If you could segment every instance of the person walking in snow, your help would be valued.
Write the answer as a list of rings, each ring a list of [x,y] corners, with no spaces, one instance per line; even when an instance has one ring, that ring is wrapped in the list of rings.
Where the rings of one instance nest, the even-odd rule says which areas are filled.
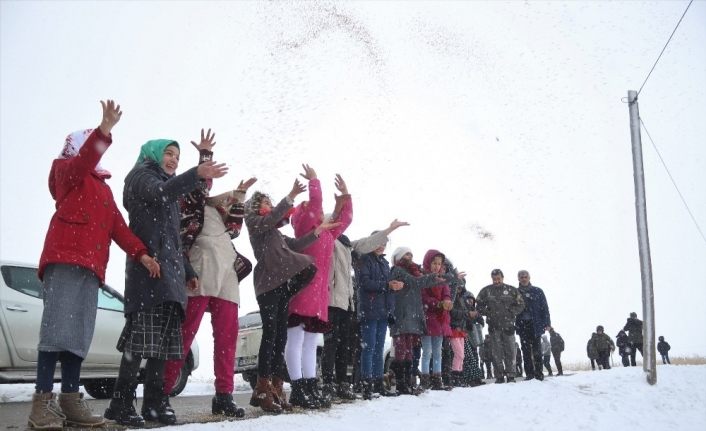
[[[595,331],[589,340],[588,339],[587,346],[587,357],[589,358],[591,365],[592,370],[595,371],[596,369],[596,362],[598,358],[598,353],[595,346],[593,342],[596,335]]]
[[[555,331],[553,327],[550,327],[549,329],[551,349],[552,356],[554,357],[554,361],[557,368],[557,375],[563,375],[563,369],[561,361],[561,354],[564,350],[565,346],[564,341],[560,334]]]
[[[618,348],[621,359],[622,365],[626,367],[630,366],[630,353],[632,349],[630,343],[628,336],[624,330],[620,330],[616,337],[616,344]]]
[[[627,332],[630,343],[631,350],[630,353],[630,360],[631,366],[636,366],[636,352],[639,351],[642,357],[643,336],[642,332],[643,328],[643,322],[637,318],[637,314],[635,312],[631,312],[629,317],[623,330]]]
[[[547,370],[549,376],[553,376],[553,372],[550,364],[551,352],[551,345],[549,340],[546,334],[541,335],[541,343],[542,363]]]
[[[389,234],[398,228],[404,226],[408,226],[408,223],[394,219],[386,229],[377,232],[367,237],[352,241],[344,234],[339,235],[335,242],[328,283],[329,295],[329,321],[332,327],[330,331],[324,334],[324,346],[321,361],[321,370],[323,381],[323,396],[330,398],[336,397],[345,400],[354,400],[358,397],[352,391],[347,375],[348,361],[354,352],[353,339],[353,327],[356,310],[353,279],[351,275],[353,268],[353,254],[364,255],[387,243]]]
[[[492,352],[494,363],[496,383],[515,382],[515,364],[516,356],[515,323],[517,315],[524,309],[525,303],[517,288],[504,283],[504,275],[500,269],[494,269],[491,273],[493,284],[484,287],[477,296],[477,306],[480,313],[486,316],[491,340]]]
[[[242,417],[244,412],[233,399],[236,340],[238,335],[238,306],[240,299],[239,285],[240,279],[237,270],[239,256],[231,240],[240,235],[244,214],[244,197],[249,187],[256,182],[254,177],[245,182],[241,181],[237,188],[217,196],[209,196],[213,180],[201,181],[195,190],[179,198],[181,213],[181,238],[185,253],[194,270],[199,276],[199,282],[187,291],[188,300],[185,317],[182,327],[183,350],[188,353],[206,310],[210,311],[214,342],[215,395],[212,400],[212,414]],[[170,395],[184,363],[184,359],[166,361],[164,376],[164,395]],[[209,130],[205,135],[202,129],[200,143],[191,142],[199,152],[199,164],[212,160],[215,135]]]
[[[658,340],[657,349],[661,356],[663,361],[663,364],[671,364],[669,357],[669,353],[668,353],[671,348],[671,347],[668,342],[665,341],[664,336],[659,336]]]
[[[296,178],[291,191],[274,207],[269,196],[257,190],[245,204],[246,212],[245,222],[248,229],[250,242],[257,261],[253,272],[255,292],[263,324],[261,341],[258,354],[258,371],[257,382],[250,401],[251,405],[272,413],[281,413],[283,408],[290,409],[283,390],[283,383],[287,372],[284,357],[284,351],[287,340],[287,328],[289,304],[290,299],[304,288],[313,278],[317,270],[310,256],[300,253],[307,247],[316,241],[322,232],[336,226],[329,223],[322,223],[306,235],[296,239],[283,235],[279,229],[288,223],[292,211],[295,198],[307,189]]]
[[[198,285],[198,277],[184,255],[180,235],[180,214],[178,198],[194,190],[201,181],[221,177],[227,173],[227,166],[211,161],[202,163],[179,175],[175,174],[179,163],[180,149],[177,141],[166,139],[150,140],[142,146],[135,166],[126,177],[123,192],[123,204],[129,215],[129,226],[154,255],[161,265],[161,277],[156,279],[148,276],[142,267],[128,260],[125,273],[125,324],[116,348],[123,354],[111,401],[103,416],[126,426],[142,426],[145,420],[169,424],[176,424],[176,417],[164,392],[164,367],[167,360],[178,360],[184,356],[181,328],[187,301],[186,289]],[[146,359],[143,401],[141,415],[137,415],[132,404],[142,359]]]
[[[525,308],[518,315],[516,321],[517,330],[521,344],[526,380],[536,379],[543,380],[544,376],[542,371],[543,357],[543,350],[540,337],[551,325],[550,313],[545,294],[542,289],[531,284],[529,271],[521,269],[518,273],[519,284],[518,289],[525,303]]]
[[[600,369],[611,369],[609,357],[611,353],[616,348],[612,340],[604,331],[604,326],[598,325],[592,337],[591,342],[598,356],[597,362]]]
[[[105,421],[102,416],[93,414],[79,389],[82,363],[88,353],[94,332],[97,312],[98,289],[104,282],[110,244],[114,240],[127,254],[129,259],[139,263],[148,277],[160,277],[160,267],[144,244],[127,226],[115,202],[110,188],[106,181],[112,175],[100,165],[100,159],[113,142],[111,132],[122,116],[121,107],[112,100],[100,101],[103,111],[101,123],[97,128],[77,131],[68,135],[58,158],[53,161],[49,175],[49,190],[56,203],[56,210],[50,222],[39,264],[38,275],[43,284],[43,308],[36,365],[36,381],[28,423],[31,429],[62,429],[65,420],[68,425],[89,427],[102,426]],[[61,392],[58,397],[52,392],[57,361],[61,361]]]
[[[331,329],[328,313],[329,295],[328,285],[334,246],[337,237],[345,231],[352,221],[352,202],[345,183],[341,176],[336,175],[335,186],[341,194],[338,198],[334,216],[330,221],[335,227],[322,231],[314,242],[301,251],[312,257],[318,270],[311,282],[290,300],[285,358],[292,386],[290,400],[292,404],[308,408],[330,407],[331,398],[322,396],[318,389],[318,381],[316,375],[316,353],[319,334],[327,332]],[[301,238],[313,231],[324,221],[323,202],[320,182],[314,169],[304,163],[302,176],[308,180],[309,200],[301,203],[296,209],[292,218],[292,225],[296,238]]]

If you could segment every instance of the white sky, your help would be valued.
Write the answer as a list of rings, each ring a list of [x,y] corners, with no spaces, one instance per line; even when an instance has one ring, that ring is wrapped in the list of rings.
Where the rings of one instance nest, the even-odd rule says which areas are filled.
[[[114,176],[109,182],[120,205],[123,179],[135,161],[141,144],[151,138],[174,138],[182,144],[181,171],[195,164],[197,155],[190,145],[202,127],[212,127],[217,134],[216,160],[228,162],[232,173],[215,184],[216,193],[236,186],[239,180],[254,175],[261,179],[255,186],[279,199],[287,193],[303,162],[311,163],[322,179],[328,207],[333,207],[334,173],[342,173],[354,198],[354,221],[348,233],[353,240],[385,226],[396,217],[413,224],[394,233],[390,248],[410,246],[419,262],[428,248],[442,249],[469,277],[468,287],[475,293],[490,282],[490,269],[501,267],[509,284],[516,284],[516,271],[525,267],[548,296],[553,324],[566,340],[568,359],[584,358],[586,341],[599,323],[614,337],[632,310],[642,315],[628,110],[621,99],[641,85],[688,2],[355,2],[0,2],[0,259],[37,263],[54,203],[47,190],[48,169],[70,131],[99,125],[100,99],[114,98],[125,112],[114,132],[114,143],[101,162]],[[640,113],[702,229],[706,227],[706,2],[696,1],[691,8],[640,96]],[[643,132],[647,198],[658,334],[667,336],[673,355],[705,354],[706,247]],[[123,289],[124,254],[113,246],[107,283]],[[241,287],[241,313],[257,309],[250,277]],[[252,257],[246,230],[235,242],[237,249]],[[211,335],[207,318],[198,337],[203,346]],[[494,240],[478,238],[478,229],[493,232]]]

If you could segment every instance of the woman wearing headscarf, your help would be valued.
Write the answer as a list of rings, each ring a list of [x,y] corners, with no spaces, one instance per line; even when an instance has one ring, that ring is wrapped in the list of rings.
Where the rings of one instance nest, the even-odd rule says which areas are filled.
[[[77,131],[67,136],[62,152],[52,165],[49,177],[49,190],[56,203],[56,211],[51,219],[39,265],[38,276],[44,282],[43,299],[44,304],[38,349],[36,389],[28,422],[32,429],[62,429],[64,420],[73,426],[100,426],[105,423],[102,417],[93,415],[79,390],[81,364],[88,352],[93,335],[97,311],[98,289],[104,282],[110,244],[114,240],[127,254],[129,259],[139,264],[146,277],[159,277],[159,263],[149,256],[144,244],[130,231],[116,205],[106,180],[112,175],[98,163],[112,142],[111,130],[120,120],[122,112],[113,100],[101,101],[103,117],[99,128]],[[57,359],[61,361],[61,393],[58,398],[52,392]]]
[[[202,163],[179,175],[175,175],[180,155],[179,144],[174,140],[159,139],[149,141],[143,145],[136,164],[124,180],[123,203],[129,214],[129,226],[154,255],[161,265],[160,279],[149,278],[142,268],[128,261],[126,269],[125,296],[125,309],[126,323],[117,345],[123,355],[112,401],[103,416],[123,425],[144,427],[144,420],[157,421],[164,424],[176,423],[176,417],[163,390],[165,361],[183,357],[181,327],[187,302],[186,285],[198,287],[198,278],[182,251],[180,235],[180,211],[177,201],[179,197],[194,190],[200,181],[223,176],[227,171],[225,165],[210,161]],[[132,404],[141,360],[147,358],[141,416],[137,414]]]

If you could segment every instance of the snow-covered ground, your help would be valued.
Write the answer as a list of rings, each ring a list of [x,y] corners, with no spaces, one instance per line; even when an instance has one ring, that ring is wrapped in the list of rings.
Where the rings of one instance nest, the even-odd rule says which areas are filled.
[[[658,385],[649,386],[640,367],[616,368],[609,371],[579,372],[570,376],[549,378],[542,382],[534,381],[503,385],[489,384],[478,388],[456,389],[450,392],[428,392],[418,397],[408,396],[337,405],[327,411],[262,417],[234,422],[183,425],[178,427],[180,431],[236,428],[240,431],[272,429],[303,430],[359,430],[387,428],[407,430],[462,430],[481,429],[486,431],[499,430],[540,430],[544,431],[629,429],[634,430],[703,430],[706,423],[706,365],[690,366],[658,366]],[[4,401],[25,399],[32,385],[0,385],[0,398]],[[212,385],[205,382],[189,382],[186,394],[212,394]],[[241,381],[237,390],[246,390]]]

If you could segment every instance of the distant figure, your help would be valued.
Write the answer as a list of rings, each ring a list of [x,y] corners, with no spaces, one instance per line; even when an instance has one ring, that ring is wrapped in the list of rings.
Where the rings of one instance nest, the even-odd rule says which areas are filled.
[[[635,312],[631,312],[629,317],[623,330],[627,332],[631,346],[630,359],[631,366],[636,366],[636,350],[640,352],[641,356],[643,355],[642,351],[643,339],[642,329],[643,325],[642,321],[637,318],[637,314]]]
[[[619,351],[619,355],[621,356],[622,366],[626,367],[630,366],[630,353],[632,350],[629,340],[628,336],[625,331],[621,330],[616,337],[616,343],[618,347]]]
[[[559,376],[563,375],[563,370],[561,360],[561,354],[564,350],[565,346],[563,338],[559,334],[555,332],[554,328],[549,327],[550,338],[551,352],[554,358],[555,365],[556,365]]]
[[[603,326],[599,325],[596,329],[596,333],[593,334],[591,341],[598,357],[597,361],[600,369],[610,369],[609,357],[611,353],[616,348],[611,338],[606,334],[605,334]]]
[[[547,370],[549,376],[553,376],[553,372],[550,364],[551,352],[551,345],[549,340],[546,334],[541,335],[541,343],[542,363]]]
[[[490,336],[486,334],[483,343],[479,347],[479,355],[481,362],[481,372],[485,369],[487,370],[486,375],[487,380],[493,378],[492,362],[493,364],[492,352]]]
[[[587,355],[590,360],[592,370],[596,371],[596,361],[598,358],[598,353],[593,342],[594,338],[597,334],[594,332],[591,337],[588,341],[587,346]]]
[[[658,340],[659,340],[657,347],[658,352],[660,353],[663,361],[663,364],[671,364],[668,353],[671,348],[671,347],[668,342],[664,341],[664,336],[659,336]]]

